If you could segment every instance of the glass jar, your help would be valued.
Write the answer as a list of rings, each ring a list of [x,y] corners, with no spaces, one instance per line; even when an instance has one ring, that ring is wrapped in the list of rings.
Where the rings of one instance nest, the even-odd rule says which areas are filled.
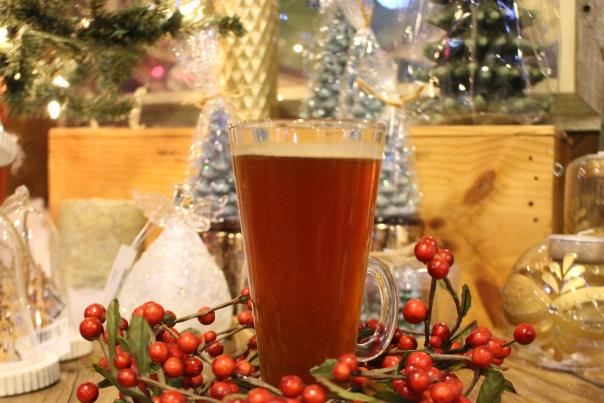
[[[523,322],[533,324],[538,332],[536,342],[528,347],[527,354],[542,366],[567,370],[578,370],[602,367],[604,363],[604,282],[604,237],[577,235],[551,235],[548,239],[525,252],[518,260],[502,291],[504,313],[510,325],[514,326]]]
[[[592,154],[581,157],[571,162],[566,169],[565,186],[564,221],[564,233],[577,233],[585,230],[598,228],[604,226],[604,152],[601,151],[596,154]]]

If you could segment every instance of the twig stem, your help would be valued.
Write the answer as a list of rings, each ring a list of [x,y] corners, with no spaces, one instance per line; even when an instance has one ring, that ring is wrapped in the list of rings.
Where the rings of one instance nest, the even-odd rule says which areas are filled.
[[[456,323],[450,333],[452,335],[456,333],[460,326],[462,321],[462,310],[461,303],[459,297],[450,280],[447,276],[444,280],[447,290],[451,296],[455,304],[457,315]]]
[[[477,383],[479,379],[481,374],[479,369],[475,369],[474,372],[474,374],[471,382],[466,389],[463,394],[464,396],[468,396],[471,392]]]
[[[203,401],[214,403],[219,403],[220,401],[209,397],[201,396],[191,393],[182,389],[176,388],[171,386],[164,383],[159,382],[152,379],[144,376],[140,376],[139,379],[147,384],[155,386],[165,390],[171,390],[180,392],[184,396],[186,396],[188,400]]]
[[[428,309],[426,319],[424,322],[424,330],[425,338],[424,345],[426,348],[429,346],[430,330],[431,319],[433,308],[437,282],[436,278],[431,278],[430,293],[429,292]]]
[[[178,323],[187,321],[192,319],[197,318],[220,309],[233,305],[247,303],[249,296],[238,296],[229,301],[216,306],[207,310],[181,317],[176,319],[174,323]]]

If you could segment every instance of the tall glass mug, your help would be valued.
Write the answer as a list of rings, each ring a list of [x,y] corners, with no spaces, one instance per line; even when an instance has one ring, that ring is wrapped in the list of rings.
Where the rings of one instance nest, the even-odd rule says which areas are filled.
[[[295,374],[310,382],[309,369],[327,359],[355,351],[360,360],[368,360],[380,354],[390,342],[396,323],[397,301],[394,283],[387,267],[376,259],[368,258],[385,131],[383,125],[353,121],[262,121],[237,123],[231,127],[230,138],[252,298],[262,378],[275,385],[285,374]],[[366,273],[374,276],[381,289],[382,307],[379,330],[367,341],[357,345],[356,341]]]

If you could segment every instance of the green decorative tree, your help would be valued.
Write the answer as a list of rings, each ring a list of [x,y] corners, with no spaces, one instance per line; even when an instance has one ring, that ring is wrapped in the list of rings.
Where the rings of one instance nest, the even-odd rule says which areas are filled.
[[[109,10],[106,4],[107,0],[74,1],[54,0],[1,0],[0,5],[0,78],[6,88],[0,99],[7,104],[11,115],[38,114],[47,107],[55,114],[62,109],[67,111],[70,117],[77,121],[99,120],[105,121],[123,118],[132,108],[132,100],[121,96],[121,85],[130,75],[131,70],[143,57],[147,48],[166,36],[181,37],[213,24],[218,26],[221,32],[243,33],[243,29],[237,17],[215,17],[211,14],[202,18],[189,19],[184,17],[176,6],[176,2],[168,0],[134,1],[116,10]]]
[[[312,67],[313,71],[309,84],[310,89],[312,94],[306,103],[306,116],[316,118],[339,118],[338,105],[342,85],[342,81],[346,68],[350,44],[354,31],[343,12],[337,5],[329,5],[323,9],[318,34],[322,36],[318,41],[316,50],[313,54],[314,63]]]
[[[411,106],[416,112],[434,123],[459,119],[474,119],[477,113],[495,120],[508,120],[528,123],[542,119],[549,108],[548,98],[528,96],[526,90],[545,79],[547,69],[539,65],[541,49],[524,35],[526,30],[534,25],[538,15],[537,11],[520,8],[515,0],[430,0],[443,5],[427,19],[428,23],[447,32],[440,40],[425,45],[424,55],[436,64],[429,73],[429,81],[441,90],[438,98],[421,98]]]

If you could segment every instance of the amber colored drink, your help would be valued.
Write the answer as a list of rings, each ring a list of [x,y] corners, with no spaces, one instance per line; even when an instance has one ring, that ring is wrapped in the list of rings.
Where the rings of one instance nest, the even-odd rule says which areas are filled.
[[[282,376],[288,374],[307,375],[310,368],[328,359],[354,351],[364,285],[380,163],[378,158],[351,158],[347,156],[317,156],[317,152],[304,156],[287,155],[287,152],[270,155],[270,150],[264,155],[251,154],[234,155],[234,164],[255,318],[262,378],[269,383],[277,384]],[[304,381],[312,381],[308,375]]]

